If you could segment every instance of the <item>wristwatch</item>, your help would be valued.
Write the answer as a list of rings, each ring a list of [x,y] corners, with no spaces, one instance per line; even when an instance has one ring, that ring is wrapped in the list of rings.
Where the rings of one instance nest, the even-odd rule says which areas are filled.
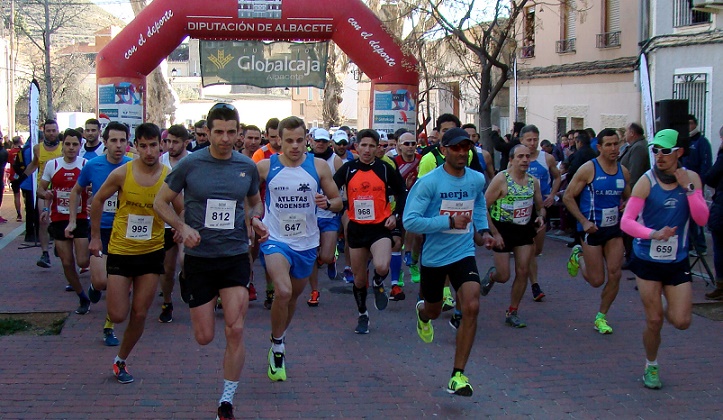
[[[478,230],[479,235],[484,235],[486,233],[490,235],[490,236],[494,236],[493,235],[490,229],[487,228]]]
[[[687,194],[691,194],[694,193],[695,189],[695,187],[693,183],[689,183],[686,188],[686,192]]]

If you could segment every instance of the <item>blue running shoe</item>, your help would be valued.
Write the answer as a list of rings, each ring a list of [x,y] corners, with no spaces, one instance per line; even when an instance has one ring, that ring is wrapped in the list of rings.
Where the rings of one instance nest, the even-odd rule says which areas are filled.
[[[354,282],[354,278],[353,273],[350,266],[345,266],[343,273],[344,279],[347,284],[353,283]]]
[[[333,261],[333,262],[327,265],[327,274],[329,279],[331,280],[335,280],[338,274],[337,268],[336,265],[336,260]]]
[[[413,265],[412,256],[411,257],[411,252],[408,251],[404,253],[404,255],[403,260],[405,265],[409,267],[409,266]]]

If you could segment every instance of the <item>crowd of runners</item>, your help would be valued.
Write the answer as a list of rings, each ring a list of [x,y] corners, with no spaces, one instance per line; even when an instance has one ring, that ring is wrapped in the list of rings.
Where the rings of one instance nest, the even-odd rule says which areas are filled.
[[[132,136],[127,125],[112,121],[103,128],[97,119],[88,120],[84,128],[59,131],[56,121],[46,120],[42,142],[19,153],[27,164],[12,178],[26,193],[27,219],[37,217],[37,226],[29,222],[26,240],[37,235],[43,250],[37,265],[50,269],[54,252],[63,268],[68,290],[78,294],[77,314],[85,316],[106,292],[107,307],[101,331],[105,346],[119,346],[111,368],[118,383],[134,382],[127,362],[150,316],[165,324],[173,321],[174,289],[189,307],[194,337],[201,346],[213,342],[217,311],[222,311],[226,346],[222,363],[223,387],[217,414],[220,419],[233,419],[233,402],[245,360],[244,325],[250,301],[257,300],[257,286],[271,319],[267,374],[271,381],[287,381],[285,340],[301,339],[288,333],[300,296],[311,307],[324,306],[318,273],[325,264],[327,278],[349,282],[357,312],[349,315],[350,332],[370,334],[369,288],[377,311],[406,299],[403,264],[408,267],[409,282],[420,283],[415,305],[417,334],[424,343],[434,342],[433,322],[444,311],[452,311],[449,323],[458,333],[447,392],[470,397],[474,389],[464,370],[475,338],[481,298],[512,278],[509,305],[499,319],[514,329],[527,327],[520,308],[529,283],[533,301],[543,301],[544,240],[552,219],[575,222],[576,240],[566,267],[571,276],[581,275],[593,288],[602,287],[599,307],[590,325],[602,335],[614,332],[607,317],[617,295],[623,266],[634,272],[646,318],[643,336],[645,353],[644,386],[660,389],[657,355],[664,318],[680,330],[690,325],[692,297],[688,230],[706,225],[709,216],[701,178],[715,189],[720,180],[684,167],[684,153],[675,130],[660,130],[645,144],[641,127],[633,123],[625,130],[605,129],[596,134],[582,130],[566,134],[556,145],[542,141],[535,125],[519,125],[508,138],[493,130],[492,142],[504,157],[496,172],[493,151],[483,149],[477,128],[448,113],[440,116],[430,133],[354,131],[345,126],[332,133],[322,128],[310,129],[297,117],[269,120],[264,129],[244,124],[232,104],[218,103],[191,130],[176,124],[163,131],[152,123],[139,124]],[[480,276],[475,255],[477,245],[493,251],[493,265]],[[90,270],[90,286],[81,285],[79,271]],[[723,281],[710,295],[710,299],[723,299]],[[114,325],[128,320],[122,337],[116,337]],[[163,301],[158,311],[152,309],[160,286]],[[337,258],[343,253],[346,266],[338,273]],[[254,274],[257,258],[265,270]],[[31,175],[38,170],[36,186]]]

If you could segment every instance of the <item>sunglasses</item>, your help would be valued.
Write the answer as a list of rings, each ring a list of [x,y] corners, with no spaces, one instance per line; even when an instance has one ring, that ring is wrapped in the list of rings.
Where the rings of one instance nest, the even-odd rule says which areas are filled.
[[[227,103],[218,103],[211,107],[210,111],[216,110],[219,109],[226,109],[234,111],[237,109],[232,105]]]
[[[469,151],[471,149],[471,145],[467,142],[465,142],[459,144],[447,146],[449,149],[455,152],[465,151]]]
[[[347,146],[349,143],[347,141],[340,141],[335,143],[338,145],[345,146]]]
[[[415,142],[403,142],[402,145],[407,146],[412,146],[416,147],[417,145],[417,143]]]
[[[679,149],[679,147],[667,148],[662,148],[653,146],[652,149],[653,154],[656,155],[660,153],[665,156],[670,155]]]

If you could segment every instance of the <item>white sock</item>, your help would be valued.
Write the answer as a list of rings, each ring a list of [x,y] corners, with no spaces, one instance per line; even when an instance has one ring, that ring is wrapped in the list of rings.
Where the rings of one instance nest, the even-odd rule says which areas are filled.
[[[284,336],[280,337],[282,338],[277,338],[273,337],[272,344],[272,351],[275,353],[284,353],[285,351]],[[279,343],[281,344],[277,344],[277,341],[281,342]]]
[[[219,401],[219,406],[223,402],[228,402],[233,404],[233,399],[235,395],[239,382],[237,381],[232,381],[224,379],[224,383],[223,392],[221,397]]]
[[[117,356],[116,356],[114,360],[114,364],[118,363],[119,362],[125,362],[125,359],[122,359]]]
[[[657,359],[653,361],[650,361],[646,359],[646,368],[650,366],[658,366]]]

